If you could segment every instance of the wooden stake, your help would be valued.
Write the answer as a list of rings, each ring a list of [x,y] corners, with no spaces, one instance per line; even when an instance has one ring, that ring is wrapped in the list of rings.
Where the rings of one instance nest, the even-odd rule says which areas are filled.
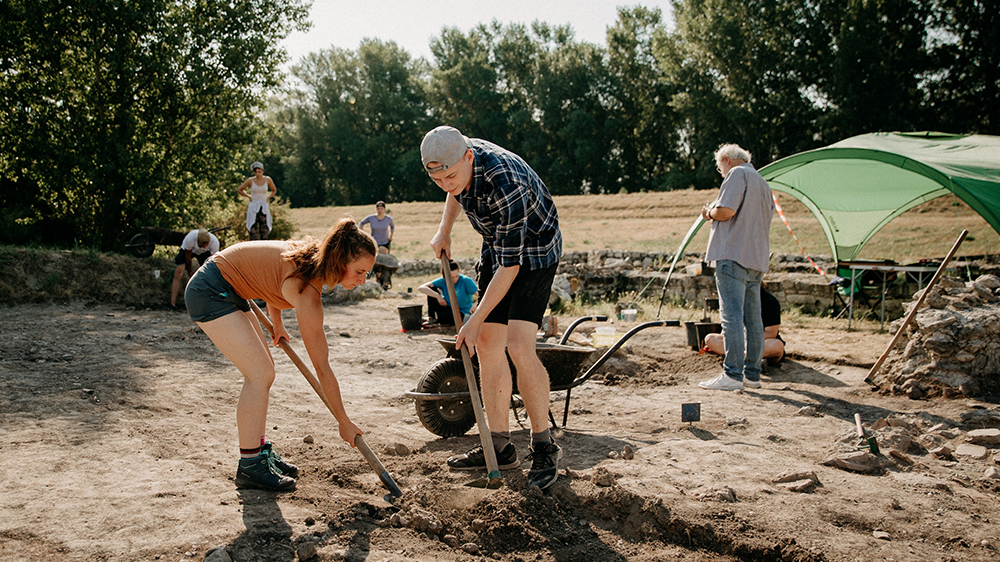
[[[937,271],[910,310],[884,352],[879,358],[868,373],[864,380],[867,384],[874,385],[873,378],[889,355],[901,336],[904,330],[916,314],[927,295],[946,269],[946,267],[968,234],[968,230],[963,230],[953,246],[944,259]]]

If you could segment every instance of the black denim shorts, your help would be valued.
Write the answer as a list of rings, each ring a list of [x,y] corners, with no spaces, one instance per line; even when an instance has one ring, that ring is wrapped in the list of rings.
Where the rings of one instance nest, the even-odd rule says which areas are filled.
[[[209,252],[202,252],[204,253],[196,254],[192,253],[192,261],[196,260],[200,265],[204,265],[207,260],[211,255]],[[181,249],[175,257],[174,261],[175,265],[186,265],[186,261],[185,250]]]

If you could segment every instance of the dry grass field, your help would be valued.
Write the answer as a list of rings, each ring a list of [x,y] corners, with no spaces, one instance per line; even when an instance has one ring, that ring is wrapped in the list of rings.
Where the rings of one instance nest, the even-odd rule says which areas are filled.
[[[564,238],[564,252],[604,249],[674,252],[697,217],[699,209],[716,195],[716,191],[683,191],[611,195],[555,196]],[[875,236],[863,250],[860,257],[866,259],[892,259],[902,264],[925,258],[944,257],[963,228],[970,232],[958,255],[973,255],[995,253],[1000,249],[1000,236],[975,212],[955,197],[945,196],[918,207],[897,218]],[[387,211],[397,224],[392,251],[400,259],[433,259],[428,242],[436,231],[443,207],[442,202],[388,202]],[[794,232],[810,255],[832,255],[818,222],[804,206],[785,194],[777,195]],[[297,225],[297,235],[319,236],[341,216],[351,216],[358,220],[374,212],[374,205],[291,209],[291,218]],[[478,254],[481,240],[463,217],[459,217],[453,235],[453,255],[472,258]],[[775,215],[771,231],[771,248],[776,254],[801,252],[779,216]],[[689,251],[703,251],[707,242],[707,229],[702,229],[689,246]]]

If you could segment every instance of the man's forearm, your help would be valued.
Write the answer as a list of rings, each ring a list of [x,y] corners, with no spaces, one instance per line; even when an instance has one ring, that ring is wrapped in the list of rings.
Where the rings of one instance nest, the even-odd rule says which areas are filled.
[[[446,195],[446,202],[439,228],[439,232],[450,234],[453,226],[458,216],[462,210],[461,204],[452,195]]]

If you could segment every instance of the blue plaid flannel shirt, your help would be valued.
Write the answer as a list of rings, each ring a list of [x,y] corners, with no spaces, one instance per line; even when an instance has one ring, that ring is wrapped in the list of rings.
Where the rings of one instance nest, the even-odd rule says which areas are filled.
[[[556,265],[561,257],[562,239],[556,208],[551,196],[543,182],[524,160],[515,154],[490,142],[479,139],[470,139],[474,156],[472,180],[469,189],[457,197],[474,229],[483,236],[482,253],[492,252],[494,268],[500,265],[505,267],[522,266],[534,270]]]

